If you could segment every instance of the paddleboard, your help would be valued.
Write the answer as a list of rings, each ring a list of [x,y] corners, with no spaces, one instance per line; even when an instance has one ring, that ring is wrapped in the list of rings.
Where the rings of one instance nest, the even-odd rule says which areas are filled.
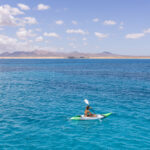
[[[109,113],[105,114],[97,114],[96,117],[86,117],[83,115],[82,115],[75,116],[69,119],[73,120],[93,120],[102,119],[107,117],[111,115],[113,113]]]

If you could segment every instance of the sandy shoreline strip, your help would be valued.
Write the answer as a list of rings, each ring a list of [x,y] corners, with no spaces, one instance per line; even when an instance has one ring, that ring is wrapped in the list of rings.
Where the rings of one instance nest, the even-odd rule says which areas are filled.
[[[130,56],[132,57],[128,56],[120,56],[116,57],[90,57],[80,58],[76,57],[78,58],[72,58],[75,59],[150,59],[150,56]],[[63,57],[0,57],[0,59],[69,59],[71,58]]]
[[[117,57],[89,57],[89,59],[150,59],[150,56],[119,56]]]

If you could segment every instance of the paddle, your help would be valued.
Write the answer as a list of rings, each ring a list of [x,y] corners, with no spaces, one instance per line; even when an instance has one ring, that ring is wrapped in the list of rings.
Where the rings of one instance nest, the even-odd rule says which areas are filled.
[[[84,99],[84,102],[88,105],[89,105],[89,101],[86,99]]]

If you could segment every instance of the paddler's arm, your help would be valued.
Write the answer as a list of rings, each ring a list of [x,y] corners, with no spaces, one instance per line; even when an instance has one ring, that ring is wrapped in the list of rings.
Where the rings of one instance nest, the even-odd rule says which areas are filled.
[[[87,110],[85,110],[84,115],[85,116],[87,116]]]

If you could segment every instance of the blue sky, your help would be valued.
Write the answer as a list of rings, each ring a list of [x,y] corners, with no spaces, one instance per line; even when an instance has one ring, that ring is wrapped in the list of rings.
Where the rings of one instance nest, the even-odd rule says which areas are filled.
[[[66,52],[76,51],[83,52],[99,52],[108,51],[113,53],[131,55],[150,55],[150,16],[149,18],[150,10],[150,0],[78,0],[23,0],[25,1],[17,0],[0,0],[0,53],[5,52],[22,51],[43,50]]]

